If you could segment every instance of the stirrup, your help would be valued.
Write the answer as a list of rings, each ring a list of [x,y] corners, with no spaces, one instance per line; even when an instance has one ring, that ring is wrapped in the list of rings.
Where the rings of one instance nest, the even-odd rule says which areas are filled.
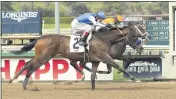
[[[79,45],[83,46],[87,46],[88,44],[85,42],[80,42]]]
[[[83,40],[85,39],[80,39],[79,44],[79,45],[83,46],[87,46],[88,45],[86,41]]]

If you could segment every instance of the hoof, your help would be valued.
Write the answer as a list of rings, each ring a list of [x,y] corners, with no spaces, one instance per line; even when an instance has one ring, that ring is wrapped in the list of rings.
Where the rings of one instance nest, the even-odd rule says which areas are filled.
[[[65,81],[64,85],[72,85],[72,82],[70,81],[66,82]]]
[[[28,89],[27,88],[23,88],[22,92],[23,91],[27,91]]]
[[[95,89],[95,86],[92,86],[92,91],[96,90]]]
[[[28,91],[28,89],[23,89],[23,91]]]
[[[136,79],[135,80],[136,83],[141,83],[143,81]]]
[[[35,86],[31,89],[28,90],[30,91],[39,91],[39,90],[37,86]]]
[[[134,81],[137,83],[141,83],[143,81],[139,80]]]
[[[8,83],[12,83],[12,80],[9,80]]]
[[[96,88],[92,89],[92,91],[96,90],[94,89]]]
[[[137,83],[140,83],[142,81],[138,79],[133,77],[131,80]]]

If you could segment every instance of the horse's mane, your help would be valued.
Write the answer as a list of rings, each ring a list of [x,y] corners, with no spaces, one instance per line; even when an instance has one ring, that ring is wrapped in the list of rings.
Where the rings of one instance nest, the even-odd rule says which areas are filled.
[[[125,26],[121,28],[118,28],[114,27],[109,29],[107,28],[101,28],[105,30],[101,30],[98,32],[94,31],[91,33],[104,34],[109,34],[107,33],[111,32],[115,30],[119,30],[117,29],[122,30],[123,30],[127,28],[129,28],[129,26]],[[122,33],[125,34],[127,33]]]

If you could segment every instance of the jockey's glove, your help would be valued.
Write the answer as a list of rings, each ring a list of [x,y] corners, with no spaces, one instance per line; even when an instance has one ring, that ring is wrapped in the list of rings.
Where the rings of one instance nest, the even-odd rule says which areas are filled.
[[[107,28],[111,27],[111,24],[106,24],[105,27],[107,27]]]
[[[110,29],[116,27],[114,25],[110,24],[106,24],[105,28],[106,27]]]

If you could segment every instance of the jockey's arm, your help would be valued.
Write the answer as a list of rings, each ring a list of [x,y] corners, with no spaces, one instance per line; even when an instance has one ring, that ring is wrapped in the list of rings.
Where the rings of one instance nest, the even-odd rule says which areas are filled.
[[[93,23],[93,28],[95,31],[99,31],[101,28],[106,26],[106,24],[100,22],[96,22],[95,18],[92,16],[88,18],[90,19],[89,20]]]
[[[90,16],[89,19],[93,24],[95,26],[105,27],[107,25],[99,22],[96,22],[95,18],[92,16]]]

